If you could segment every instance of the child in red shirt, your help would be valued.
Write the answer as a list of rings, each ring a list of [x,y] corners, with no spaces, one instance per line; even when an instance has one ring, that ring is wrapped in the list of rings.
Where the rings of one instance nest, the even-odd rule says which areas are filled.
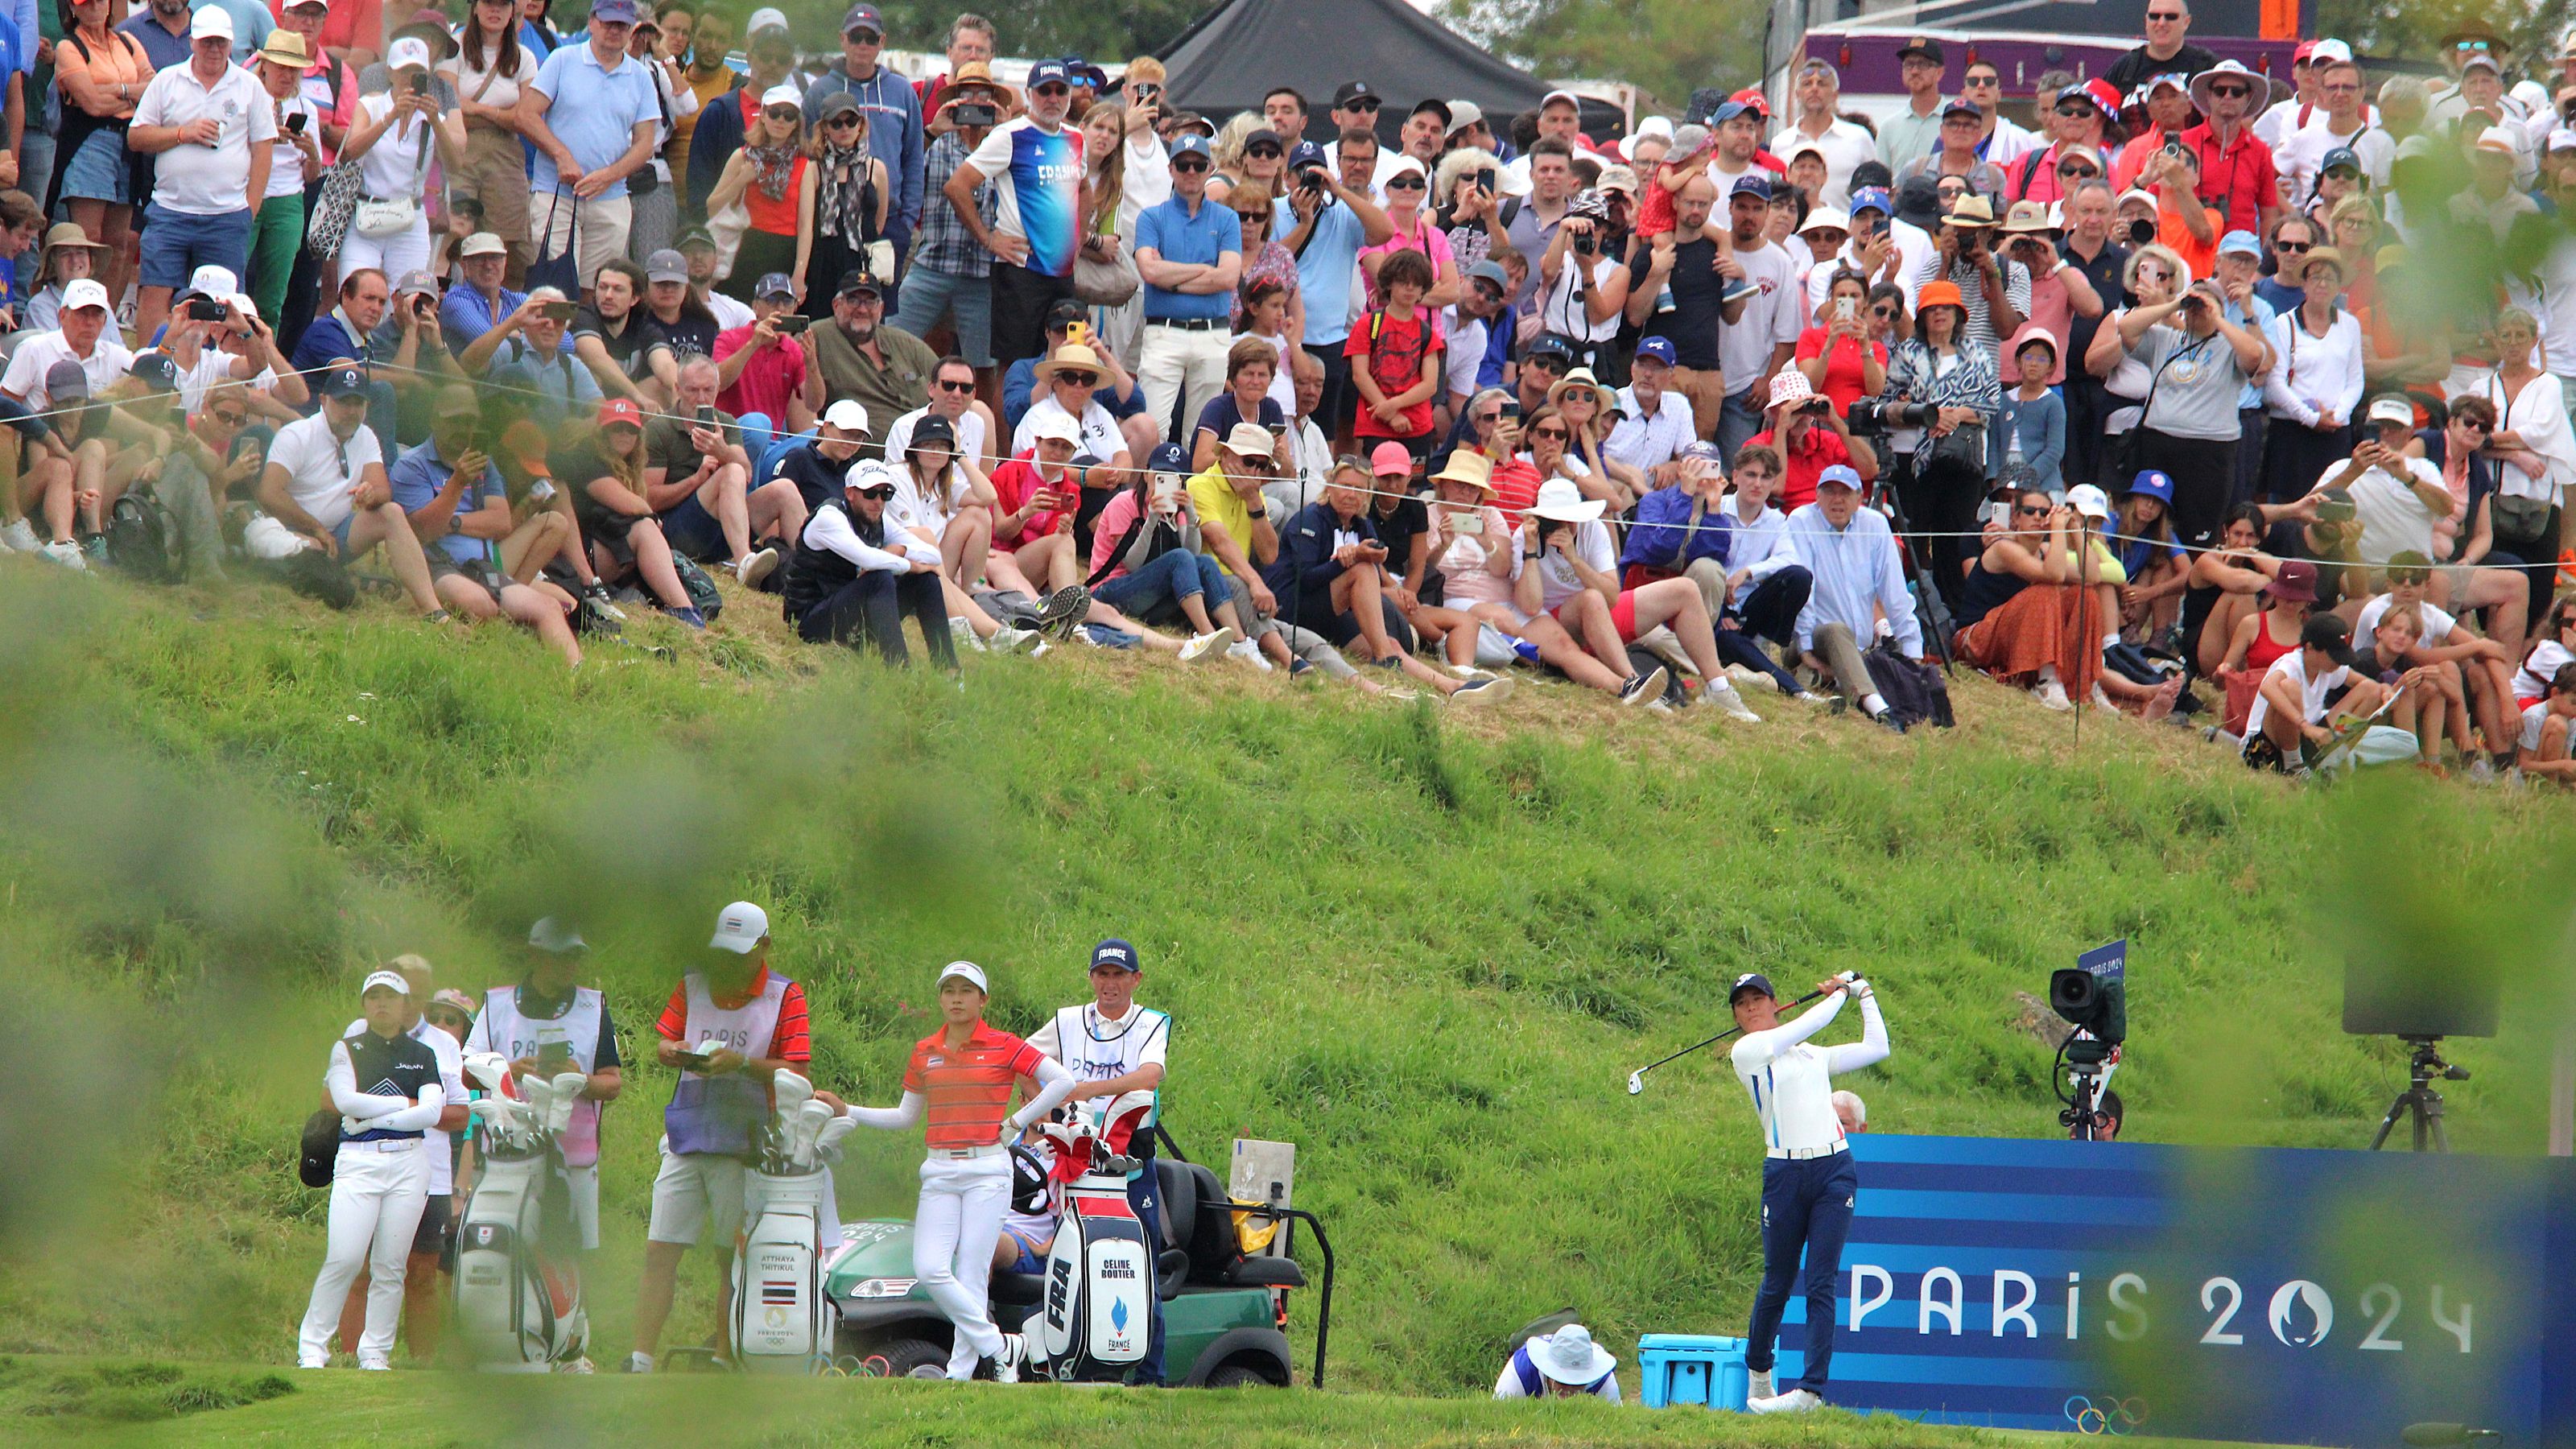
[[[1386,438],[1402,441],[1420,457],[1432,442],[1433,398],[1439,385],[1442,342],[1437,316],[1421,302],[1435,281],[1429,259],[1416,251],[1398,251],[1387,256],[1377,278],[1386,301],[1351,332],[1345,354],[1356,361],[1350,373],[1363,401],[1354,430],[1361,439]]]

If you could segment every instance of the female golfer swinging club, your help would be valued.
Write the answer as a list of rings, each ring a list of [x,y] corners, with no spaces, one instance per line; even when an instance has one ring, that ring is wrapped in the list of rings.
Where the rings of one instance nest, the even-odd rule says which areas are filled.
[[[987,977],[976,964],[960,961],[944,966],[936,982],[944,1026],[915,1045],[904,1079],[904,1095],[896,1108],[846,1107],[847,1116],[867,1126],[905,1130],[928,1117],[927,1146],[914,1228],[914,1269],[920,1283],[955,1326],[955,1340],[946,1375],[955,1382],[973,1379],[979,1358],[992,1360],[997,1382],[1017,1382],[1022,1344],[993,1325],[988,1312],[988,1284],[996,1242],[1014,1181],[1007,1146],[1064,1100],[1078,1084],[1066,1069],[1017,1036],[992,1028],[981,1019],[988,997]],[[1016,1115],[1004,1116],[1016,1080],[1033,1076],[1041,1089]]]
[[[1739,975],[1730,992],[1730,1006],[1745,1034],[1732,1050],[1733,1067],[1751,1095],[1765,1135],[1761,1233],[1766,1268],[1747,1328],[1748,1408],[1753,1413],[1802,1412],[1821,1406],[1833,1352],[1840,1256],[1853,1215],[1857,1177],[1833,1103],[1831,1074],[1869,1067],[1890,1055],[1879,1005],[1869,985],[1851,972],[1818,984],[1825,998],[1790,1024],[1781,1025],[1776,995],[1766,975]],[[1773,1393],[1776,1337],[1793,1282],[1799,1275],[1802,1250],[1808,1307],[1804,1375],[1784,1392]],[[1829,1049],[1806,1044],[1836,1018],[1846,996],[1860,999],[1865,1029],[1862,1042]]]

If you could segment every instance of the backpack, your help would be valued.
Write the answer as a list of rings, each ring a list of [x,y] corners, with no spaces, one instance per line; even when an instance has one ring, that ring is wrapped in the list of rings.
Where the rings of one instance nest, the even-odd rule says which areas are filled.
[[[160,500],[145,493],[129,492],[119,497],[112,508],[104,532],[107,561],[118,570],[147,583],[178,584],[185,572],[176,547],[175,527]]]
[[[692,604],[710,623],[719,615],[725,604],[712,579],[696,562],[675,551],[672,556],[675,571]]]
[[[1937,665],[1905,657],[1891,641],[1879,641],[1864,653],[1863,662],[1896,721],[1909,729],[1927,720],[1941,728],[1952,728],[1955,723],[1943,673]]]

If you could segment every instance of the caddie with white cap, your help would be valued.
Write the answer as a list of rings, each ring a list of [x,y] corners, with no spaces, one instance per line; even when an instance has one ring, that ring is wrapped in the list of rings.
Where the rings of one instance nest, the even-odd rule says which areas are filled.
[[[1616,1403],[1622,1401],[1615,1373],[1617,1359],[1595,1341],[1589,1329],[1580,1323],[1563,1325],[1550,1335],[1532,1337],[1515,1349],[1498,1379],[1492,1395],[1496,1400],[1591,1395]]]
[[[658,1060],[681,1073],[668,1107],[636,1310],[636,1348],[623,1367],[629,1372],[649,1372],[671,1307],[678,1263],[706,1226],[714,1228],[720,1326],[731,1323],[729,1254],[744,1207],[744,1165],[755,1131],[772,1111],[771,1078],[782,1071],[805,1075],[810,1056],[806,999],[801,985],[769,969],[770,923],[762,906],[739,900],[720,911],[701,968],[685,973],[656,1024]]]

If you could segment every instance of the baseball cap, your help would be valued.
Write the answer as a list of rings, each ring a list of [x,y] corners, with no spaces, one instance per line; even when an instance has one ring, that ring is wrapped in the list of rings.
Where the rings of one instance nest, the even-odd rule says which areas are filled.
[[[2349,665],[2352,660],[2349,628],[2341,618],[2331,613],[2312,615],[2302,626],[2300,641],[2302,648],[2311,648],[2323,653],[2338,666]]]
[[[2484,50],[2469,51],[2461,56],[2461,65],[2463,71],[2473,66],[2481,66],[2499,74],[2502,66],[2492,52]]]
[[[2111,512],[2108,496],[2097,485],[2079,484],[2066,490],[2065,503],[2084,516],[2099,520],[2107,519]]]
[[[587,944],[569,923],[558,917],[550,916],[539,920],[532,925],[527,942],[530,947],[554,954],[587,951]]]
[[[796,293],[793,279],[785,273],[772,272],[761,275],[754,287],[755,300],[781,297],[792,299]]]
[[[1677,455],[1681,459],[1723,464],[1724,456],[1718,445],[1708,440],[1695,440],[1680,449]]]
[[[460,244],[457,253],[460,258],[469,258],[486,255],[507,255],[509,246],[493,232],[474,232]]]
[[[438,296],[440,292],[438,280],[434,274],[424,269],[416,269],[403,274],[394,290],[395,296],[418,295]]]
[[[2238,255],[2260,257],[2263,253],[2262,245],[2254,233],[2240,229],[2227,232],[2220,240],[2216,249],[2218,255]]]
[[[2486,129],[2477,136],[2472,148],[2475,152],[2496,154],[2511,157],[2518,155],[2518,149],[2506,127],[2494,126]]]
[[[886,33],[884,23],[877,6],[863,2],[853,4],[845,14],[839,30],[845,35],[861,29],[872,31],[881,37]]]
[[[1856,217],[1864,210],[1874,210],[1884,215],[1892,214],[1892,207],[1888,192],[1884,188],[1866,187],[1853,190],[1849,211]]]
[[[2324,38],[2316,41],[2308,48],[2310,61],[2316,64],[2351,61],[2354,57],[2348,44],[2340,39]]]
[[[1451,134],[1483,123],[1486,119],[1481,106],[1470,100],[1452,100],[1447,102],[1449,113],[1449,130]]]
[[[136,354],[128,374],[152,391],[162,393],[175,392],[178,386],[176,365],[170,354],[156,349]]]
[[[633,0],[595,0],[590,9],[590,18],[615,23],[635,23],[639,17],[639,10]]]
[[[619,397],[604,399],[596,413],[595,425],[599,427],[620,424],[640,429],[644,427],[644,418],[640,406],[632,399]]]
[[[352,365],[327,369],[322,377],[320,390],[325,398],[340,398],[364,395],[367,389],[367,379],[364,372]]]
[[[2383,395],[2369,404],[2366,415],[2367,420],[2374,423],[2386,422],[2399,424],[2412,428],[2415,422],[2415,410],[2413,404],[2401,396]]]
[[[1167,156],[1174,159],[1186,154],[1212,158],[1212,149],[1207,139],[1193,133],[1185,133],[1174,137],[1167,145]]]
[[[79,362],[66,359],[52,364],[45,373],[45,391],[49,399],[58,402],[64,398],[86,399],[91,391],[87,374]]]
[[[1107,72],[1100,66],[1088,61],[1086,57],[1076,54],[1062,57],[1069,77],[1074,84],[1083,84],[1098,88],[1107,85]]]
[[[206,39],[220,39],[230,43],[236,39],[235,28],[230,14],[220,6],[203,6],[197,10],[191,20],[190,33],[191,41]]]
[[[1900,61],[1918,56],[1937,64],[1946,63],[1945,52],[1939,40],[1926,36],[1915,36],[1895,53]]]
[[[1467,269],[1466,276],[1469,281],[1483,280],[1492,283],[1498,291],[1509,291],[1508,274],[1501,265],[1488,259],[1478,261]]]
[[[963,980],[973,985],[976,989],[989,995],[989,984],[984,971],[974,963],[965,961],[952,961],[942,968],[937,978],[936,987],[941,988],[951,979]]]
[[[1091,953],[1090,968],[1096,970],[1105,966],[1136,972],[1141,971],[1141,964],[1134,945],[1122,938],[1107,938],[1096,944]]]
[[[1074,299],[1064,298],[1052,304],[1046,316],[1046,326],[1048,330],[1061,330],[1072,323],[1087,321],[1089,314],[1089,305]]]
[[[747,39],[761,35],[764,31],[773,29],[783,32],[790,28],[783,12],[773,7],[763,7],[752,12],[745,23],[743,34]]]
[[[1309,165],[1324,166],[1329,162],[1323,147],[1315,143],[1301,141],[1289,152],[1288,165],[1292,172]]]
[[[1561,335],[1553,333],[1545,333],[1529,344],[1524,352],[1524,360],[1550,359],[1562,363],[1571,364],[1575,355],[1570,343]]]
[[[722,949],[738,954],[749,954],[769,933],[769,923],[765,911],[757,905],[749,902],[734,902],[720,912],[715,930],[710,941],[710,949]]]
[[[187,287],[180,295],[184,297],[192,295],[214,298],[225,298],[242,289],[235,271],[217,264],[210,263],[197,267],[192,273]]]
[[[2314,602],[2317,596],[2318,573],[2315,563],[2307,560],[2284,560],[2264,592],[2277,602]]]
[[[2320,162],[2319,169],[2321,173],[2330,172],[2339,168],[2347,168],[2359,172],[2360,164],[2356,153],[2351,147],[2337,146],[2324,153]],[[2554,133],[2552,149],[2556,149],[2555,140],[2558,133]]]
[[[821,421],[839,430],[864,434],[873,434],[869,416],[864,406],[854,399],[845,398],[831,403],[822,416]]]
[[[361,996],[380,987],[391,989],[407,998],[411,990],[408,981],[397,971],[380,969],[367,974],[362,983]]]
[[[787,106],[795,109],[801,114],[804,108],[804,92],[791,81],[776,84],[760,96],[760,105],[764,110],[776,106]]]
[[[1749,195],[1757,197],[1767,202],[1773,196],[1770,182],[1763,176],[1749,171],[1735,179],[1729,190],[1729,198]]]
[[[1414,462],[1404,443],[1390,440],[1379,444],[1370,453],[1370,472],[1380,478],[1409,476]]]
[[[867,266],[851,267],[844,273],[836,290],[836,296],[845,298],[865,294],[882,294],[883,284]]]
[[[1544,93],[1539,109],[1543,111],[1550,105],[1561,100],[1575,107],[1579,114],[1583,99],[1571,90],[1563,88],[1556,88]]]
[[[405,36],[392,42],[388,49],[386,63],[389,69],[397,71],[407,68],[428,69],[432,61],[427,43],[418,36]]]
[[[1752,114],[1752,108],[1739,101],[1729,100],[1717,106],[1707,117],[1706,124],[1712,127],[1720,126],[1740,116]]]
[[[1050,440],[1078,444],[1081,440],[1081,430],[1075,420],[1060,409],[1052,409],[1027,423],[1033,442]]]
[[[1836,464],[1826,467],[1819,473],[1817,481],[1819,489],[1827,485],[1836,485],[1855,491],[1861,489],[1862,481],[1856,471],[1849,466]]]
[[[1659,335],[1644,338],[1637,345],[1633,354],[1633,359],[1652,359],[1669,366],[1676,362],[1677,352],[1673,343],[1668,339]]]
[[[929,442],[939,443],[954,451],[955,431],[950,420],[935,413],[928,413],[915,422],[907,446],[907,451]]]
[[[1728,1000],[1731,1007],[1746,994],[1751,993],[1776,998],[1776,993],[1767,975],[1756,972],[1740,974],[1731,986]]]
[[[663,248],[651,252],[646,259],[646,270],[649,283],[687,282],[688,278],[686,260],[676,249]]]
[[[1351,102],[1364,98],[1375,100],[1383,99],[1366,80],[1353,80],[1343,84],[1334,91],[1332,106],[1338,109],[1347,109]]]
[[[1034,62],[1029,69],[1026,80],[1026,87],[1032,92],[1043,85],[1052,83],[1065,85],[1069,88],[1072,82],[1070,71],[1064,61],[1055,59],[1046,59]]]
[[[680,231],[674,243],[676,248],[685,251],[693,247],[702,247],[712,251],[717,249],[711,233],[704,226],[692,225]]]
[[[2173,496],[2173,482],[2169,475],[2160,470],[2148,469],[2136,474],[2125,492],[2154,499],[2169,506]]]
[[[1982,107],[1963,97],[1953,97],[1942,105],[1940,115],[1945,120],[1954,114],[1967,116],[1982,121],[1985,113]]]

